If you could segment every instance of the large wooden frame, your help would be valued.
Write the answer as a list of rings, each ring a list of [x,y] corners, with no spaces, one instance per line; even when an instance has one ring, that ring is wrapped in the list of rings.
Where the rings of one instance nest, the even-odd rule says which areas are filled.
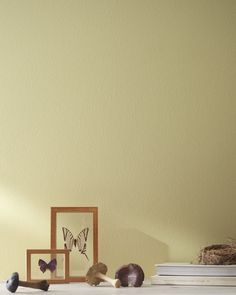
[[[69,281],[72,282],[81,282],[85,281],[85,276],[88,269],[93,264],[98,262],[98,207],[51,207],[51,249],[63,248],[70,250],[70,258]]]
[[[27,257],[27,281],[31,282],[35,282],[41,280],[47,280],[49,284],[69,283],[69,250],[59,249],[27,249],[26,255]],[[51,273],[48,269],[43,273],[40,269],[38,263],[39,259],[46,259],[47,261],[43,260],[47,263],[54,258],[57,260],[57,267],[59,264],[59,258],[60,260],[60,265],[62,268],[59,272],[58,267]]]

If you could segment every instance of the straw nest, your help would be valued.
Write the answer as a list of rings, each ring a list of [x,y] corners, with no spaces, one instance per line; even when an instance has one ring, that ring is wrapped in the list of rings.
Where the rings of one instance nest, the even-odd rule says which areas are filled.
[[[221,244],[211,245],[203,248],[200,252],[199,259],[199,263],[201,264],[216,265],[229,265],[236,264],[236,243],[231,243],[233,244]]]

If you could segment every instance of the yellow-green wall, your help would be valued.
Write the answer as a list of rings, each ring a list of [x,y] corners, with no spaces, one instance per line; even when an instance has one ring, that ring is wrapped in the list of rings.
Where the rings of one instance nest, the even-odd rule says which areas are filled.
[[[236,131],[236,1],[180,0],[52,0],[0,0],[0,240],[0,279],[5,279],[12,271],[19,271],[23,278],[25,274],[25,249],[30,248],[48,248],[50,244],[50,206],[99,206],[99,259],[108,264],[112,276],[117,267],[125,263],[134,262],[141,264],[148,276],[154,273],[154,263],[166,261],[190,261],[196,257],[200,248],[211,243],[225,242],[229,236],[236,237]]]

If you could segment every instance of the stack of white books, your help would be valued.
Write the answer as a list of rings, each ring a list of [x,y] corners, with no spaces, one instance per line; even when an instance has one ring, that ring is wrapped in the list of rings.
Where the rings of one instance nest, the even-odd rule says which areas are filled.
[[[151,277],[151,283],[159,285],[196,285],[229,286],[236,286],[236,265],[201,265],[197,264],[177,263],[165,263],[161,264],[155,264],[156,271],[156,275]]]

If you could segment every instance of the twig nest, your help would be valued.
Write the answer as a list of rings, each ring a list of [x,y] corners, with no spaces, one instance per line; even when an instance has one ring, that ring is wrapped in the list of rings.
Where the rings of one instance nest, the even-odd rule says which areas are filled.
[[[201,264],[216,265],[227,265],[236,264],[236,244],[234,243],[232,244],[216,244],[205,247],[200,251],[199,259],[199,263]]]

